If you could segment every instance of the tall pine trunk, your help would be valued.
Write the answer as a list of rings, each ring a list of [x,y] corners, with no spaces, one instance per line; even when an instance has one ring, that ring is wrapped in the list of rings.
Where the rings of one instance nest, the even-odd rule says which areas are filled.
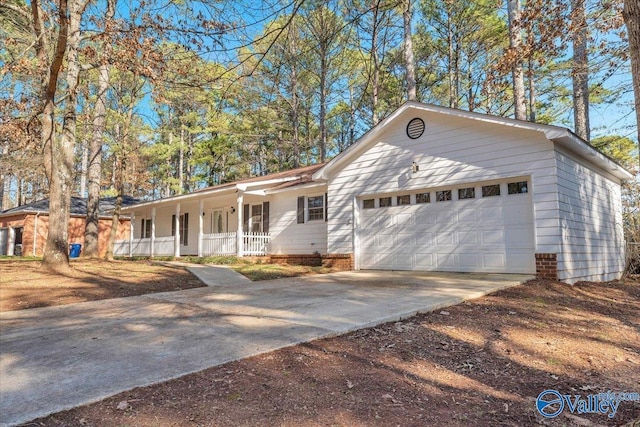
[[[637,0],[625,0],[623,10],[623,16],[627,29],[629,41],[629,47],[631,59],[631,66],[635,104],[636,123],[638,141],[640,141],[640,5]],[[638,153],[640,161],[640,152],[639,155]]]
[[[65,190],[69,183],[65,169],[69,169],[64,163],[64,148],[55,135],[55,98],[59,76],[64,62],[69,32],[68,5],[66,0],[60,0],[58,7],[58,23],[59,27],[53,57],[49,60],[50,45],[43,22],[44,13],[38,0],[31,0],[31,6],[33,30],[36,37],[36,54],[40,64],[47,74],[43,77],[41,93],[42,107],[40,119],[41,129],[41,140],[44,156],[45,173],[49,182],[50,214],[50,225],[45,248],[43,263],[45,267],[56,269],[68,269],[68,234],[67,223],[69,216],[69,209],[70,197],[65,196]]]
[[[514,56],[513,57],[512,72],[514,99],[514,108],[515,118],[519,120],[526,120],[526,109],[525,92],[524,75],[521,54],[522,45],[521,16],[521,9],[520,0],[507,0],[509,24],[509,29],[510,47]]]
[[[103,63],[98,70],[98,87],[95,108],[94,106],[93,132],[90,147],[88,173],[88,191],[87,210],[85,228],[85,247],[83,252],[83,256],[90,257],[95,257],[99,256],[99,212],[100,184],[102,172],[102,148],[104,140],[104,136],[106,117],[106,96],[109,85],[109,66]]]
[[[414,102],[417,98],[416,80],[415,69],[415,62],[412,42],[411,21],[412,14],[411,11],[411,0],[405,0],[403,7],[403,17],[404,39],[404,54],[406,71],[407,99]]]
[[[588,66],[587,37],[587,27],[585,7],[585,0],[572,0],[572,19],[573,63],[572,77],[573,87],[573,96],[575,133],[580,137],[586,141],[590,141],[589,107]]]

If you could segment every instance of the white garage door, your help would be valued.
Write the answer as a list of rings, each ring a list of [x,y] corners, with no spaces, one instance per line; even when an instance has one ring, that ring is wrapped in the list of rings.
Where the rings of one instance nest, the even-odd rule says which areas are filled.
[[[535,273],[532,200],[530,193],[509,194],[507,183],[502,183],[499,196],[482,197],[482,186],[475,187],[475,198],[457,200],[457,189],[451,190],[453,200],[435,202],[436,192],[430,192],[430,203],[416,203],[416,195],[411,195],[410,204],[399,206],[380,207],[380,198],[375,199],[375,207],[361,209],[359,237],[360,247],[360,268],[367,269],[417,270],[438,271],[472,272]],[[393,205],[400,203],[396,194],[392,195]]]

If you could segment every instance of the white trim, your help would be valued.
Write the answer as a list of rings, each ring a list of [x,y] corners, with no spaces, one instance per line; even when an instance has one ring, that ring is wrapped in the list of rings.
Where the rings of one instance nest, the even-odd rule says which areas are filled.
[[[151,243],[150,256],[152,259],[154,255],[154,251],[156,236],[156,209],[157,208],[153,207],[151,213]]]
[[[243,206],[243,192],[238,190],[237,203],[237,207],[238,219],[236,235],[237,241],[236,250],[237,248],[237,256],[242,258],[243,254],[243,217],[244,213]]]
[[[291,187],[280,189],[270,190],[266,190],[267,195],[283,193],[291,191],[295,191],[311,189],[324,187],[326,193],[327,183],[328,182],[321,180],[317,182],[312,182]]]

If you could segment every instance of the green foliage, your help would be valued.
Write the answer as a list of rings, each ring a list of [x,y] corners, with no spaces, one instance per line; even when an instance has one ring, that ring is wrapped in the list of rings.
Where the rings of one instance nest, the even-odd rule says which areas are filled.
[[[609,136],[605,136],[594,139],[591,141],[591,145],[617,162],[629,170],[639,170],[638,159],[638,146],[634,141],[627,137],[613,135]]]

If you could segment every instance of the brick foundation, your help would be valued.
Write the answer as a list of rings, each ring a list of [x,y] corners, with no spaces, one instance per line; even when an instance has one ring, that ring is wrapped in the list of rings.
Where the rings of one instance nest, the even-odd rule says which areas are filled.
[[[307,266],[322,266],[322,258],[320,254],[293,254],[291,255],[269,255],[269,263],[280,264],[302,265]]]
[[[536,269],[536,277],[540,279],[558,280],[557,259],[557,254],[553,253],[535,253]]]
[[[272,255],[268,256],[269,261],[268,262],[276,264],[286,264],[312,266],[321,266],[346,271],[353,270],[353,258],[352,254],[329,254],[325,255],[315,254],[292,254],[288,255]]]
[[[353,270],[354,263],[352,254],[328,254],[322,256],[322,265],[325,267],[332,268],[344,271],[349,271]]]

